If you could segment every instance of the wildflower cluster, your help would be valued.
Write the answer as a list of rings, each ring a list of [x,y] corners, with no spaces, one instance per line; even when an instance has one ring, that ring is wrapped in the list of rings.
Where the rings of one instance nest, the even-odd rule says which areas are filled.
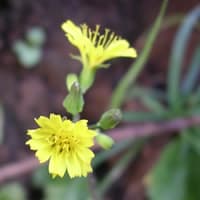
[[[104,113],[93,129],[88,128],[87,120],[80,120],[79,116],[83,109],[84,103],[83,94],[89,89],[93,82],[96,70],[101,67],[106,67],[105,62],[111,59],[121,57],[129,57],[133,58],[137,56],[135,49],[131,48],[128,42],[112,33],[106,28],[104,35],[100,35],[98,24],[93,32],[87,25],[76,26],[72,21],[68,20],[62,24],[62,28],[66,33],[67,38],[71,44],[78,48],[80,52],[80,56],[72,56],[75,58],[80,60],[83,66],[80,76],[73,74],[67,75],[66,82],[68,94],[64,100],[63,105],[67,112],[73,116],[73,120],[63,118],[57,114],[52,114],[48,117],[42,116],[35,120],[39,128],[28,130],[27,134],[31,137],[26,143],[30,146],[31,150],[36,151],[36,156],[41,163],[45,162],[49,160],[49,172],[53,177],[58,176],[63,177],[67,171],[71,178],[84,176],[85,178],[92,171],[91,162],[94,156],[94,154],[90,148],[94,145],[94,139],[96,136],[96,140],[99,145],[106,149],[110,148],[114,141],[107,135],[101,133],[98,131],[114,128],[119,123],[121,116],[119,109],[113,109]]]

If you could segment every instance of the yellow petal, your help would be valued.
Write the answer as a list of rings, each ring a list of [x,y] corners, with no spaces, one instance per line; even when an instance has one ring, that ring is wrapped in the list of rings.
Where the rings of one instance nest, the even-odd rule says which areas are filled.
[[[42,139],[31,139],[27,141],[26,144],[28,144],[32,150],[36,150],[41,149],[48,146],[48,143],[44,142],[46,141]]]
[[[34,129],[30,130],[27,131],[27,135],[29,135],[33,138],[36,139],[40,139],[48,137],[51,133],[52,132],[47,130],[49,129],[45,129],[39,128],[38,129]]]
[[[35,154],[38,159],[39,159],[40,163],[42,163],[46,161],[50,158],[51,154],[51,148],[50,147],[46,147],[46,148],[41,149],[36,152],[36,154]]]
[[[80,160],[85,163],[90,163],[92,158],[94,157],[94,154],[90,149],[86,148],[79,147],[77,151],[77,154]]]
[[[61,126],[62,122],[62,119],[60,115],[55,114],[51,113],[50,115],[50,119],[51,123],[52,123],[57,126]]]
[[[42,127],[46,127],[45,128],[49,125],[49,119],[47,117],[41,116],[37,119],[35,119],[35,120],[38,125],[38,126]]]
[[[129,43],[125,40],[118,40],[113,42],[112,42],[105,51],[105,59],[108,59],[116,57],[129,57],[133,58],[137,56],[136,50],[134,48],[130,48],[129,45]]]
[[[80,165],[80,163],[75,155],[76,154],[70,154],[72,155],[68,155],[66,161],[68,173],[71,178],[78,176],[79,177],[82,175]]]
[[[63,154],[58,154],[54,152],[54,153],[51,157],[49,164],[49,171],[50,173],[55,175],[55,174],[61,177],[63,177],[65,173],[66,169],[66,162],[64,161],[65,157],[65,155]]]

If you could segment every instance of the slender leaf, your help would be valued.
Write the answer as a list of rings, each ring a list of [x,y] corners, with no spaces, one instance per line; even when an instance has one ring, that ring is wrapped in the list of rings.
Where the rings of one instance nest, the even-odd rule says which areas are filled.
[[[198,6],[190,13],[188,15],[177,33],[173,44],[170,61],[169,67],[168,82],[168,98],[170,106],[175,109],[179,107],[181,103],[181,98],[180,89],[179,85],[180,81],[181,68],[188,42],[190,36],[195,25],[198,21],[200,17],[200,6]]]
[[[189,96],[189,100],[190,104],[195,105],[200,103],[200,85],[199,88],[197,88],[196,92],[193,94]]]
[[[151,30],[148,35],[145,45],[143,49],[135,63],[133,63],[128,71],[120,81],[113,93],[111,101],[111,107],[120,107],[126,95],[126,93],[130,86],[136,79],[144,67],[148,59],[154,42],[158,34],[163,18],[165,11],[167,6],[168,0],[164,0],[162,4],[160,12]]]
[[[158,114],[162,114],[161,115],[165,113],[166,111],[162,104],[156,99],[150,96],[146,96],[146,97],[141,99],[144,105],[150,110],[154,113]]]
[[[194,54],[189,68],[189,72],[187,73],[185,78],[183,82],[183,85],[182,90],[183,94],[187,96],[188,95],[191,93],[194,88],[195,85],[200,75],[200,44],[196,49]]]
[[[123,115],[123,121],[126,122],[142,122],[155,121],[159,121],[164,119],[165,117],[164,113],[162,114],[153,113],[149,112],[124,112]]]
[[[188,128],[184,135],[184,138],[188,144],[190,144],[193,149],[200,155],[200,127],[193,127],[189,129]]]
[[[103,196],[103,195],[114,182],[116,182],[117,178],[118,180],[122,174],[128,166],[133,158],[136,156],[144,144],[145,142],[145,140],[138,140],[138,141],[135,145],[130,148],[129,149],[126,153],[114,166],[106,176],[101,182],[98,188],[99,193]]]
[[[139,86],[135,86],[135,87],[129,89],[129,91],[127,95],[127,99],[140,98],[145,98],[147,96],[151,96],[157,100],[157,101],[161,100],[165,100],[166,98],[165,93],[163,91],[154,89],[152,88],[144,88]]]

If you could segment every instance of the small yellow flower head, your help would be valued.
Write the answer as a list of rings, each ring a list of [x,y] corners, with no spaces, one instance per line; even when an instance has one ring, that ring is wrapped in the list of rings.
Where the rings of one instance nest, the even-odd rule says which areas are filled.
[[[39,127],[40,128],[29,130],[27,134],[31,136],[30,140],[26,142],[32,150],[36,150],[36,156],[39,160],[42,163],[49,160],[49,171],[53,176],[53,177],[57,176],[64,177],[66,170],[71,178],[76,177],[87,176],[88,172],[92,172],[91,161],[95,154],[88,148],[94,145],[93,139],[96,134],[96,132],[87,128],[87,120],[81,120],[75,123],[74,123],[67,119],[63,120],[60,115],[50,114],[50,118],[42,116],[35,120]]]
[[[71,20],[68,20],[62,24],[62,28],[66,33],[66,35],[70,43],[79,49],[81,57],[80,60],[85,68],[86,67],[93,69],[100,67],[105,67],[104,62],[105,62],[111,59],[121,57],[129,57],[133,58],[137,56],[136,50],[135,49],[130,47],[130,45],[127,40],[121,38],[117,36],[112,32],[111,33],[109,29],[105,29],[105,33],[102,35],[100,35],[99,30],[100,26],[96,24],[96,28],[95,30],[91,30],[86,24],[84,24],[80,26],[75,25]]]

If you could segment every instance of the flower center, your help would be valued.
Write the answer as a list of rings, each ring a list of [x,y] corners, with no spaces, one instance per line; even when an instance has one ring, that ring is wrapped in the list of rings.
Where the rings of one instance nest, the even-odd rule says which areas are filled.
[[[58,151],[60,153],[64,152],[68,152],[68,153],[72,151],[76,148],[76,146],[79,142],[79,141],[74,135],[66,136],[65,136],[53,134],[51,136],[47,138],[48,143],[50,144],[52,148],[56,149],[56,151]]]

